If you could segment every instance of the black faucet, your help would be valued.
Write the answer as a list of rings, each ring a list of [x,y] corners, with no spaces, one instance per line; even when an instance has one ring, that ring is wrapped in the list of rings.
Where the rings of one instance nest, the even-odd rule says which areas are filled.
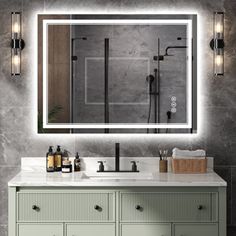
[[[115,143],[115,171],[118,172],[120,171],[120,143]]]
[[[96,171],[98,172],[140,172],[137,170],[137,166],[135,161],[131,161],[132,165],[132,170],[120,170],[120,143],[115,143],[115,169],[113,170],[104,170],[104,166],[102,161],[98,161],[98,163],[100,163],[99,168],[100,169]]]

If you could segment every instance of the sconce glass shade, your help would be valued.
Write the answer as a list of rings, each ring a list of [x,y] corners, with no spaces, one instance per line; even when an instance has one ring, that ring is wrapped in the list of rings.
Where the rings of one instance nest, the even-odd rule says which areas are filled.
[[[214,15],[214,20],[213,24],[214,30],[214,37],[211,43],[211,46],[214,51],[214,75],[217,76],[223,76],[224,74],[224,13],[222,12],[215,12]]]
[[[21,51],[24,47],[24,42],[21,38],[21,13],[19,12],[12,12],[11,18],[12,20],[12,31],[11,50],[11,72],[12,76],[20,75],[21,73]]]

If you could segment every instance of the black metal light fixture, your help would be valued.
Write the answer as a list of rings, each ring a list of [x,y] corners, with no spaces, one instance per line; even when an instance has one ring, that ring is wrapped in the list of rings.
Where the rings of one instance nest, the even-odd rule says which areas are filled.
[[[21,13],[19,12],[12,12],[11,16],[12,22],[12,26],[11,53],[11,74],[12,76],[16,76],[21,74],[21,52],[24,48],[25,44],[23,39],[21,38],[22,34],[21,17]]]
[[[214,32],[213,38],[210,43],[210,46],[211,48],[214,52],[214,75],[217,76],[223,76],[224,74],[224,13],[222,12],[214,12],[214,18],[213,22]]]

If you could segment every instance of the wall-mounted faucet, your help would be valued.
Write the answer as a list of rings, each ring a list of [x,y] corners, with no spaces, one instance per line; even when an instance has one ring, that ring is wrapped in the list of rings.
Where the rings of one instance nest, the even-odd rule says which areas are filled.
[[[104,166],[103,161],[98,161],[99,165],[99,170],[98,168],[97,172],[119,172],[123,173],[128,172],[139,172],[138,168],[137,170],[137,165],[135,161],[131,161],[132,165],[132,166],[131,170],[120,170],[120,143],[115,143],[115,169],[113,170],[104,170]]]

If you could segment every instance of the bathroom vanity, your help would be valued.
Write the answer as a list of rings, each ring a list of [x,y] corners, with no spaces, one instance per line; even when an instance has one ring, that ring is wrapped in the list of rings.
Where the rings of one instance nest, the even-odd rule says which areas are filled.
[[[212,171],[205,174],[188,175],[168,173],[143,173],[141,169],[138,177],[125,177],[121,178],[115,177],[90,177],[83,172],[66,174],[58,173],[46,173],[42,166],[37,169],[22,165],[22,171],[9,182],[9,236],[95,236],[129,236],[133,235],[142,236],[226,236],[226,182]]]

